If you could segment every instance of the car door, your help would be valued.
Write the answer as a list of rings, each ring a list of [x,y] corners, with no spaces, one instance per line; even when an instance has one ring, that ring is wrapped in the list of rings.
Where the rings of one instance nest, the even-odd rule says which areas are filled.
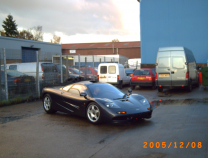
[[[82,92],[86,92],[87,94],[86,89],[87,88],[83,85],[78,84],[74,84],[68,91],[63,93],[62,95],[63,101],[63,106],[67,109],[72,113],[83,116],[85,113],[86,99],[82,96],[80,96],[81,91]]]
[[[163,51],[165,52],[159,52],[158,54],[157,63],[158,65],[156,66],[156,70],[158,77],[158,86],[162,85],[163,86],[171,86],[171,64],[170,53],[172,52],[168,51]]]

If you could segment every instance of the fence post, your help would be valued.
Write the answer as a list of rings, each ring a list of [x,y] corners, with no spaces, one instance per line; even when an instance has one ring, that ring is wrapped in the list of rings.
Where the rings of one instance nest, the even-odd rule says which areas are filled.
[[[85,57],[85,80],[87,77],[87,57]]]
[[[36,51],[36,56],[37,60],[36,65],[36,90],[38,98],[40,98],[40,88],[39,75],[39,51]]]
[[[80,54],[78,54],[78,59],[79,71],[79,78],[80,76]]]
[[[63,74],[62,61],[62,52],[60,55],[60,64],[61,76],[61,83],[63,83]]]
[[[66,57],[66,71],[67,81],[69,79],[69,75],[68,62],[68,54]]]
[[[0,86],[0,101],[2,98],[2,93],[1,95],[2,90],[1,83]],[[0,67],[1,65],[1,58],[2,52],[0,50]],[[0,84],[1,82],[1,72],[0,74]]]
[[[4,68],[5,82],[5,92],[6,100],[8,103],[8,88],[7,75],[6,62],[6,52],[4,47],[4,52],[3,53],[4,57],[3,55],[4,61]]]
[[[93,62],[93,82],[95,80],[94,73],[94,55],[92,56]]]

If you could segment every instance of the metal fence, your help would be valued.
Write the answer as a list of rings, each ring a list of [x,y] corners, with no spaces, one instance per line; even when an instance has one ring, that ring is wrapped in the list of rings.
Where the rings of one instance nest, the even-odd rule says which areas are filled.
[[[36,51],[32,53],[24,54],[24,58],[21,50],[7,49],[0,49],[0,63],[1,67],[0,82],[1,83],[0,88],[0,101],[8,101],[18,97],[23,100],[29,98],[39,98],[44,87],[63,86],[68,84],[85,80],[97,80],[98,66],[101,63],[111,62],[123,64],[127,62],[128,58],[122,56],[116,55],[109,56],[99,55],[88,55],[84,56],[76,55],[62,55],[61,52],[57,52],[57,54],[51,53],[50,52]]]

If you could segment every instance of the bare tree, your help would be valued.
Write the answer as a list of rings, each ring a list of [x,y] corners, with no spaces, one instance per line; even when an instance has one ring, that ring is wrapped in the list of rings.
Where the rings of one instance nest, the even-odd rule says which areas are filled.
[[[51,43],[55,43],[60,44],[61,37],[56,35],[53,35],[53,39],[51,39]]]
[[[0,30],[0,36],[6,36],[6,33],[2,30]]]
[[[17,36],[17,38],[31,40],[33,40],[33,34],[29,31],[31,30],[22,30],[21,32],[20,30]]]
[[[117,39],[113,39],[112,42],[119,42],[119,40]]]
[[[38,41],[43,41],[43,37],[42,26],[37,25],[39,26],[35,27],[34,27],[30,29],[30,33],[31,32],[33,36],[33,40]]]

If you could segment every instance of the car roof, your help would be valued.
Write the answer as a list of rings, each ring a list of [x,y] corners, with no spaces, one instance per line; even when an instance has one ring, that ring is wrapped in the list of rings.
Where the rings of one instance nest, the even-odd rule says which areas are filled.
[[[82,82],[73,83],[76,84],[81,84],[87,86],[94,84],[108,84],[106,83],[99,82],[87,81],[80,81]]]
[[[154,70],[156,68],[142,68],[140,69],[134,69],[137,70]]]

